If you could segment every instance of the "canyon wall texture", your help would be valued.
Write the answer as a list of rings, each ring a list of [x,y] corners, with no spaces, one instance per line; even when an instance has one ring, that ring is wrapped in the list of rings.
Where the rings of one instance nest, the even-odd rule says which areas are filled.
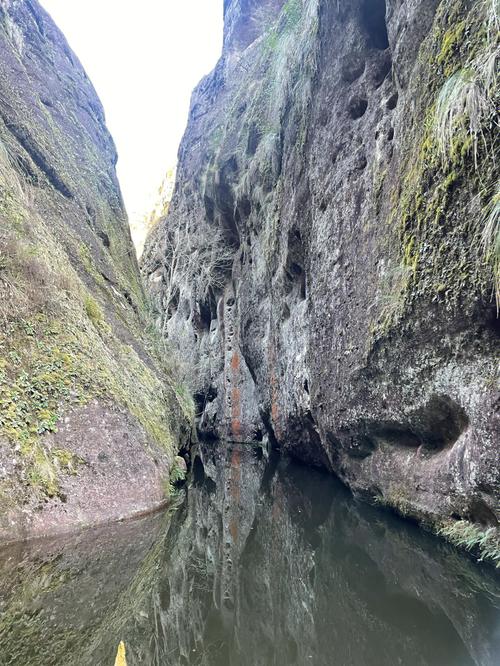
[[[225,27],[223,58],[193,93],[188,127],[180,149],[177,183],[169,215],[151,233],[141,266],[157,306],[164,335],[181,354],[197,402],[199,434],[236,440],[266,440],[305,462],[329,469],[358,494],[440,529],[445,524],[452,533],[477,522],[477,530],[499,525],[498,369],[494,354],[499,334],[495,290],[498,285],[498,219],[496,81],[498,18],[496,2],[420,0],[229,0],[224,3]]]
[[[169,473],[178,448],[189,432],[191,403],[166,364],[163,346],[154,334],[115,171],[117,152],[106,128],[102,106],[86,74],[61,33],[36,0],[0,0],[0,541],[56,532],[143,512],[164,502]]]

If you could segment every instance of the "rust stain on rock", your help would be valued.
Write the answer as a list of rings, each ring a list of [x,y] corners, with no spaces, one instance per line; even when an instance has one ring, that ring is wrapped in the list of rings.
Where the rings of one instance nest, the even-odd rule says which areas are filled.
[[[235,372],[239,371],[240,365],[240,358],[239,353],[235,352],[232,357],[231,364],[232,371]]]

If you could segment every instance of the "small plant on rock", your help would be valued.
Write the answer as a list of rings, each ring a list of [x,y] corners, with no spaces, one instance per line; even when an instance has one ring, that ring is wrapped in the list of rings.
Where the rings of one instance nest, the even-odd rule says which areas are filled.
[[[447,522],[438,530],[438,534],[444,537],[453,544],[459,547],[465,548],[468,552],[476,552],[479,556],[479,561],[489,560],[495,564],[496,568],[500,568],[500,539],[499,530],[495,528],[485,528],[480,525],[475,524],[465,520]]]

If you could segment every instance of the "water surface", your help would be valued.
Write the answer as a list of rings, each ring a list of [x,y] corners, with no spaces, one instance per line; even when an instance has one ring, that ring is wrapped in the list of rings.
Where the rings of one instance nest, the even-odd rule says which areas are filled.
[[[359,503],[331,477],[285,461],[270,464],[252,447],[236,446],[203,452],[203,463],[196,461],[194,479],[176,511],[67,538],[11,547],[0,550],[0,665],[73,666],[113,665],[119,640],[126,642],[128,665],[287,666],[291,665],[384,666],[401,665],[487,666],[500,664],[500,586],[497,574],[393,515]]]

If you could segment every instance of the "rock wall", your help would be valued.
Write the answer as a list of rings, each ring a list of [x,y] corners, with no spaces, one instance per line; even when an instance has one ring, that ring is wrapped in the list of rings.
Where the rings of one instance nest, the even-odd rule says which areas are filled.
[[[499,332],[494,288],[499,279],[494,210],[498,210],[495,125],[495,71],[498,49],[494,3],[428,0],[290,0],[286,2],[230,0],[224,4],[226,25],[223,55],[214,72],[201,81],[193,95],[188,127],[180,149],[177,185],[169,215],[151,234],[143,260],[143,272],[160,312],[163,332],[183,357],[197,402],[200,434],[241,440],[265,438],[298,458],[333,471],[357,493],[435,526],[459,518],[486,526],[499,525],[498,376],[494,353]],[[210,277],[190,271],[182,250],[199,255],[208,246],[225,261],[213,262]]]
[[[153,331],[115,171],[117,152],[106,128],[102,106],[86,74],[61,33],[36,0],[0,0],[0,541],[62,531],[147,511],[163,503],[174,455],[188,433],[192,409]]]

